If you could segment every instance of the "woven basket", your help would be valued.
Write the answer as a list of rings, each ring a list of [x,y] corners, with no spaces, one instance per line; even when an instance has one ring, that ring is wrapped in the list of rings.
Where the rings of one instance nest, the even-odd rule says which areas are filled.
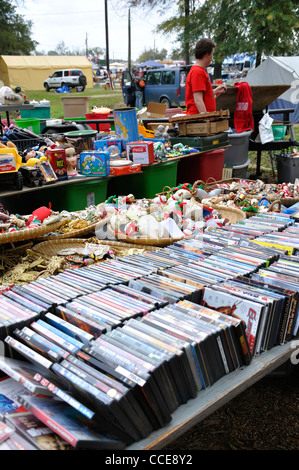
[[[234,178],[219,180],[218,181],[211,177],[209,178],[208,178],[206,182],[202,182],[205,186],[205,190],[208,192],[214,189],[218,188],[222,190],[223,192],[228,191],[233,191],[233,190],[233,189],[220,188],[221,183],[222,184],[229,184],[235,182],[239,182],[241,178]],[[242,181],[245,181],[249,183],[254,183],[257,181],[248,179],[242,179]],[[240,189],[245,189],[241,187],[239,188],[235,188],[234,190],[235,190]]]
[[[111,227],[109,223],[108,225],[108,232],[110,232],[117,240],[134,244],[139,244],[145,246],[153,246],[157,247],[166,246],[170,245],[175,242],[181,240],[181,238],[176,239],[170,238],[158,238],[156,239],[148,237],[129,237],[120,232],[115,232]]]
[[[40,241],[45,240],[52,240],[70,238],[79,238],[94,232],[96,229],[102,227],[107,224],[110,219],[111,216],[109,216],[104,219],[100,220],[81,229],[76,230],[63,233],[52,234],[48,236],[44,236]]]
[[[32,251],[36,251],[42,255],[49,257],[56,256],[59,251],[65,249],[80,249],[84,248],[85,244],[94,242],[94,239],[61,239],[59,240],[50,240],[43,242],[39,243],[32,247]],[[134,249],[145,249],[144,245],[125,243],[120,242],[116,241],[104,240],[98,240],[98,245],[101,246],[102,245],[109,246],[119,254],[125,250]],[[157,247],[148,247],[147,250],[149,251],[153,251],[157,249]]]
[[[40,237],[58,229],[62,225],[62,221],[60,220],[51,224],[45,224],[35,228],[28,228],[17,230],[19,231],[4,233],[0,234],[0,244],[11,243],[27,240],[32,240],[37,239]]]
[[[237,208],[232,208],[227,206],[215,204],[210,206],[212,207],[210,208],[217,210],[220,214],[222,218],[228,219],[231,224],[244,220],[246,217],[246,213],[241,210]]]
[[[291,198],[281,198],[280,200],[283,206],[284,205],[286,207],[290,207],[294,204],[298,203],[299,202],[299,198],[293,198],[289,197]]]

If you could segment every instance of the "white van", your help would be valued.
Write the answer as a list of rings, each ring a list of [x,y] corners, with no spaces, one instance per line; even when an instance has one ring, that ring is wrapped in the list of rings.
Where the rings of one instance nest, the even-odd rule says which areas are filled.
[[[43,85],[46,91],[48,91],[53,88],[56,89],[64,86],[65,85],[69,87],[69,88],[82,87],[82,91],[84,91],[87,81],[86,77],[80,69],[63,69],[56,71],[45,80]]]

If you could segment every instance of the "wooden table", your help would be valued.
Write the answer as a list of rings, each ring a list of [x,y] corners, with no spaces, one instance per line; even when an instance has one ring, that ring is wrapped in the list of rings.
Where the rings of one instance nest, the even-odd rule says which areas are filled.
[[[295,350],[292,341],[283,345],[277,346],[268,351],[264,352],[258,357],[253,359],[250,365],[230,373],[219,380],[207,390],[201,390],[196,398],[189,400],[186,404],[182,405],[173,413],[171,422],[163,428],[153,432],[150,436],[127,447],[126,450],[155,450],[162,449],[204,419],[272,371],[287,361]],[[246,419],[250,419],[249,415]]]

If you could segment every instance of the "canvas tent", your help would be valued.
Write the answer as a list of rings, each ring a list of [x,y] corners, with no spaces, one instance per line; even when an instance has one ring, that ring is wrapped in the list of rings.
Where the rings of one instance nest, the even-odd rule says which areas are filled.
[[[269,114],[271,109],[279,109],[294,108],[294,112],[290,114],[290,121],[293,123],[299,123],[299,56],[285,57],[279,57],[269,56],[266,60],[261,63],[257,68],[249,71],[246,80],[250,86],[269,85],[290,85],[290,88],[268,106]],[[282,115],[276,115],[276,118],[282,119]]]
[[[16,56],[2,55],[0,58],[0,79],[4,85],[13,89],[17,86],[20,86],[24,91],[31,90],[40,90],[44,89],[43,84],[45,79],[49,77],[55,70],[71,68],[76,69],[81,69],[87,78],[87,88],[92,88],[93,86],[92,64],[86,57],[82,56]]]

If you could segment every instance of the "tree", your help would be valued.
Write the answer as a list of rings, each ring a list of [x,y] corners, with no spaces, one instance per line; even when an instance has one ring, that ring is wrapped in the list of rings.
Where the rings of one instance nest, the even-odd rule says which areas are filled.
[[[147,50],[145,49],[137,59],[138,62],[144,62],[148,60],[165,60],[167,56],[167,50],[163,48],[160,52],[158,49],[151,49],[151,48]]]
[[[224,58],[231,55],[244,52],[251,54],[256,54],[258,64],[262,55],[290,55],[298,53],[298,39],[299,13],[298,0],[249,0],[177,0],[173,17],[159,24],[157,30],[165,34],[177,32],[177,38],[186,54],[187,48],[191,54],[197,39],[204,36],[213,39],[217,45],[214,57],[216,65],[218,64],[218,74]],[[161,9],[174,6],[170,0],[129,0],[129,6],[134,7],[140,6],[154,8],[160,6]]]
[[[23,17],[16,12],[16,6],[10,2],[12,1],[0,0],[0,22],[1,26],[0,33],[0,49],[2,55],[28,55],[33,51],[34,51],[38,43],[31,38],[32,22],[24,20]]]

